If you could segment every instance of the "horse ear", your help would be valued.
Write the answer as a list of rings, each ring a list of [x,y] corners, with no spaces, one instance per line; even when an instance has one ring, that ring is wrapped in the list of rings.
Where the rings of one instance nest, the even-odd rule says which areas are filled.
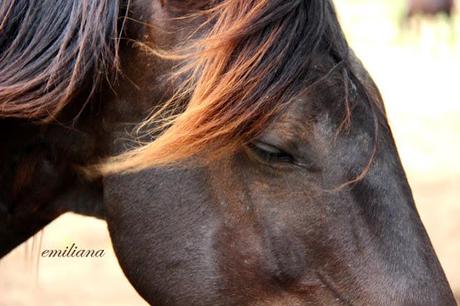
[[[365,68],[362,62],[356,55],[350,47],[349,54],[349,60],[353,73],[369,94],[371,99],[376,102],[376,103],[381,109],[383,113],[385,113],[385,109],[381,93],[376,84],[368,72]]]
[[[107,70],[117,66],[118,44],[118,30],[119,0],[101,0],[97,1],[81,0],[43,0],[39,1],[17,0],[5,0],[6,4],[0,6],[0,21],[2,34],[0,40],[0,117],[12,117],[39,120],[51,120],[66,105],[85,89],[88,93],[84,99],[89,99],[101,79],[107,75]]]

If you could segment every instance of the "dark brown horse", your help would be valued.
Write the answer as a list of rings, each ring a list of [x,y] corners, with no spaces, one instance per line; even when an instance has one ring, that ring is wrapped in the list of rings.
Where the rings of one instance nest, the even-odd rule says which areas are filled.
[[[452,293],[419,217],[385,115],[382,99],[368,74],[348,46],[329,0],[133,0],[3,0],[0,4],[0,255],[4,255],[61,214],[70,211],[106,219],[121,268],[144,299],[156,305],[455,305]]]

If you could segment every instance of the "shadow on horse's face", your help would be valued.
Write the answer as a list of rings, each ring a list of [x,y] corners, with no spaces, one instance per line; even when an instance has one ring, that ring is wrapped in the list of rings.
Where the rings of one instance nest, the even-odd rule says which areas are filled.
[[[373,111],[351,79],[346,80],[350,93],[350,116],[344,116],[345,111],[341,101],[345,85],[338,71],[334,71],[300,95],[260,134],[248,145],[199,167],[161,167],[132,174],[112,176],[104,179],[104,193],[109,227],[119,261],[129,280],[146,300],[157,305],[448,305],[454,303],[447,283],[416,210],[391,134],[383,115],[378,118],[379,133],[376,140]],[[160,63],[155,71],[146,71],[147,62],[127,58],[126,63],[129,77],[140,82],[152,82],[161,69],[170,69]],[[330,54],[315,55],[311,79],[319,79],[336,64]],[[146,101],[159,94],[151,89],[149,96],[123,92],[112,103],[122,110],[128,100]],[[376,89],[359,62],[353,68],[363,84],[376,94]],[[165,13],[166,8],[154,1],[154,12],[147,22],[159,24],[155,18]],[[167,44],[178,39],[163,33],[161,37],[151,31],[149,39]],[[148,10],[146,3],[140,2],[132,10]],[[344,117],[351,120],[344,128]]]

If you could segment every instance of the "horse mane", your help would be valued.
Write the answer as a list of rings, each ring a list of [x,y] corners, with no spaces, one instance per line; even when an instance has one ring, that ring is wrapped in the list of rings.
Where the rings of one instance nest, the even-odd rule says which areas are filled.
[[[173,51],[151,50],[155,55],[168,59],[180,60],[186,64],[172,73],[175,79],[185,79],[178,91],[162,108],[140,125],[154,128],[150,132],[159,136],[152,141],[113,158],[97,167],[96,172],[103,174],[134,171],[153,166],[164,166],[193,157],[200,157],[204,162],[234,150],[253,139],[297,96],[305,89],[313,57],[320,52],[327,52],[352,77],[349,60],[349,47],[339,25],[333,4],[324,0],[261,0],[257,1],[239,0],[222,0],[210,8],[205,8],[193,13],[191,18],[200,17],[206,23],[188,39],[186,44]],[[162,111],[173,108],[183,111],[164,116]],[[207,32],[199,31],[207,27]],[[178,107],[184,100],[186,104]],[[355,77],[355,84],[360,81]]]
[[[350,68],[349,47],[339,25],[331,0],[218,0],[200,0],[193,3],[194,12],[185,18],[198,18],[206,21],[176,50],[150,50],[165,60],[177,60],[182,65],[171,73],[171,78],[183,81],[171,99],[149,118],[141,123],[141,127],[156,127],[149,130],[155,139],[89,169],[92,175],[134,171],[153,166],[168,165],[197,155],[206,161],[236,150],[256,137],[295,98],[305,90],[314,56],[326,52],[333,57],[343,74],[360,84]],[[118,55],[121,0],[3,0],[0,4],[0,118],[10,117],[49,122],[78,95],[88,101],[103,78],[119,66]],[[170,1],[178,10],[185,9],[183,1]],[[350,112],[346,111],[345,123],[350,120]],[[368,94],[364,86],[358,86],[363,94]],[[346,108],[348,99],[345,92]]]
[[[84,98],[87,102],[106,73],[118,66],[118,34],[119,0],[2,0],[0,4],[0,118],[22,118],[35,121],[51,121],[69,103],[78,95],[86,93]]]

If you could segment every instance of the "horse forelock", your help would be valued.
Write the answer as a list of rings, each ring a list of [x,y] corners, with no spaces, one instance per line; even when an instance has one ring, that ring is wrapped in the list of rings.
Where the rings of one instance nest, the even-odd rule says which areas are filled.
[[[333,5],[330,1],[318,0],[266,0],[258,1],[236,0],[225,0],[192,15],[206,18],[207,31],[195,31],[187,43],[172,52],[152,51],[161,57],[183,60],[185,64],[179,69],[172,72],[172,76],[185,80],[178,88],[176,95],[165,104],[161,110],[176,107],[180,100],[187,96],[186,110],[165,120],[159,111],[140,125],[155,127],[160,136],[151,142],[113,158],[98,167],[97,171],[104,174],[137,170],[157,165],[165,165],[200,155],[205,162],[236,149],[254,138],[297,96],[305,90],[314,57],[326,53],[344,70],[350,70],[349,47],[339,25]]]
[[[53,119],[65,105],[71,102],[76,95],[83,94],[85,99],[89,99],[99,82],[110,69],[116,67],[118,62],[118,32],[119,0],[102,0],[98,1],[84,0],[5,0],[0,3],[0,118],[10,117],[49,121]],[[80,92],[84,86],[87,94]]]
[[[264,0],[258,1],[236,0],[223,0],[209,6],[199,5],[189,18],[204,17],[205,23],[186,44],[168,53],[156,52],[160,56],[181,60],[184,65],[171,73],[175,77],[185,80],[162,109],[176,108],[187,97],[186,105],[181,113],[175,113],[166,120],[160,111],[140,125],[162,129],[154,141],[116,157],[97,167],[96,172],[103,173],[138,170],[152,166],[169,164],[200,154],[207,160],[236,149],[262,132],[278,113],[282,112],[289,103],[305,89],[314,56],[325,52],[346,69],[350,66],[348,62],[348,46],[340,27],[331,2],[322,0]],[[88,99],[96,90],[101,79],[118,65],[118,51],[120,0],[83,1],[9,0],[0,3],[0,116],[44,120],[50,120],[78,94],[86,94]],[[81,93],[84,84],[90,84]]]

